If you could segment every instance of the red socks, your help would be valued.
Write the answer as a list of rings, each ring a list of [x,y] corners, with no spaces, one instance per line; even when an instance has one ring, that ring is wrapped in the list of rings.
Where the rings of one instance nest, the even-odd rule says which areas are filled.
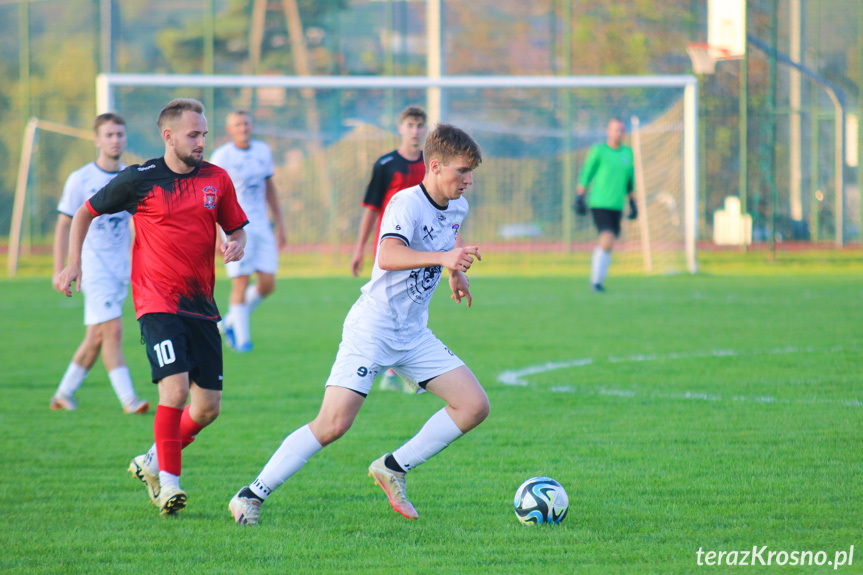
[[[182,447],[181,424],[184,414],[182,410],[158,404],[154,420],[154,436],[157,452],[159,470],[178,476],[181,474],[181,451]]]
[[[189,413],[190,406],[188,405],[182,410],[158,404],[154,421],[154,436],[158,459],[159,469],[177,476],[181,475],[182,450],[194,441],[197,435],[204,427],[194,422]]]
[[[187,405],[182,413],[182,417],[180,421],[180,430],[182,445],[182,449],[184,449],[190,444],[195,441],[196,435],[205,427],[194,422],[189,413],[190,405]]]

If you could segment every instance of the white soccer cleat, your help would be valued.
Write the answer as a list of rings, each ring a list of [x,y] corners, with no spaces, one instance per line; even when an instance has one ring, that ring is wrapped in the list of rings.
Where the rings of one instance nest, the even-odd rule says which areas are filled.
[[[149,473],[144,465],[145,454],[134,457],[130,464],[128,470],[133,476],[141,481],[146,486],[151,503],[156,506],[160,506],[160,483],[158,474]]]
[[[418,519],[418,513],[406,496],[406,488],[405,473],[391,470],[385,464],[385,459],[390,454],[385,454],[370,464],[369,471],[369,477],[373,478],[376,485],[380,486],[386,494],[394,510],[408,519],[414,520]]]
[[[125,405],[123,409],[125,414],[146,414],[149,410],[151,404],[147,401],[137,397],[127,405]]]
[[[54,395],[51,400],[50,407],[53,410],[65,410],[72,411],[77,409],[77,405],[75,401],[71,398],[58,395]]]
[[[238,524],[245,525],[257,525],[259,521],[260,509],[262,501],[256,498],[244,497],[240,495],[245,488],[244,486],[232,499],[229,504],[229,509],[234,519]]]
[[[180,488],[171,484],[160,489],[160,516],[173,515],[185,508],[187,501],[186,493]]]

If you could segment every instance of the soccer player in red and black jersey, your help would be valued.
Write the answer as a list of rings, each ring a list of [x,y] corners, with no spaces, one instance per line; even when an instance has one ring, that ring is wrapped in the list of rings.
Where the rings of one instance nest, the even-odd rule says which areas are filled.
[[[127,211],[133,214],[135,229],[131,280],[135,307],[152,372],[152,379],[160,389],[154,425],[155,443],[148,453],[132,459],[129,470],[147,486],[150,498],[164,516],[185,508],[186,495],[179,485],[182,449],[194,441],[199,431],[214,421],[219,414],[223,379],[221,339],[216,324],[220,317],[214,298],[215,273],[213,252],[218,223],[228,236],[221,248],[225,263],[242,259],[244,253],[246,216],[238,203],[233,183],[225,170],[202,160],[207,126],[203,105],[195,99],[175,99],[159,114],[158,123],[165,146],[165,156],[126,168],[79,209],[72,220],[68,265],[58,276],[54,288],[71,297],[71,283],[80,291],[82,245],[92,219],[102,214]]]
[[[425,165],[421,147],[425,140],[427,115],[425,111],[417,106],[409,106],[401,112],[398,129],[401,139],[399,148],[379,158],[375,163],[362,205],[365,209],[361,220],[358,238],[351,261],[351,272],[356,277],[362,271],[365,246],[373,228],[377,229],[375,239],[379,236],[382,215],[393,195],[400,191],[420,184],[425,176]],[[373,250],[377,253],[377,240]]]

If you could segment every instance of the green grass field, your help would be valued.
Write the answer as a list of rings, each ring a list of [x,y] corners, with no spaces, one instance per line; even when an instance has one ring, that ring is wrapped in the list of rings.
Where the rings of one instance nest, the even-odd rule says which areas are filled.
[[[365,472],[369,462],[406,441],[442,403],[435,397],[373,391],[349,434],[317,455],[265,503],[258,528],[235,526],[226,507],[235,490],[252,480],[286,435],[315,416],[340,338],[341,324],[362,283],[353,279],[286,279],[253,318],[255,352],[243,356],[226,352],[223,414],[184,454],[183,483],[190,505],[175,518],[161,519],[140,485],[125,470],[130,459],[151,445],[153,416],[123,416],[100,363],[78,393],[78,412],[50,412],[48,402],[83,332],[81,298],[66,299],[51,291],[47,278],[0,281],[2,329],[0,352],[0,503],[0,571],[12,573],[668,573],[828,573],[834,567],[699,567],[695,552],[747,550],[765,545],[772,551],[824,551],[831,562],[836,551],[862,546],[863,484],[861,357],[863,350],[863,274],[858,264],[813,272],[800,273],[782,266],[771,273],[661,277],[611,277],[606,295],[592,294],[583,277],[524,278],[477,274],[473,281],[474,307],[454,305],[441,288],[431,306],[431,328],[464,359],[487,389],[493,409],[488,421],[408,476],[408,488],[421,519],[412,523],[395,514]],[[524,528],[515,518],[511,503],[516,486],[532,475],[550,475],[566,486],[572,506],[563,525]],[[157,398],[128,300],[124,347],[138,391],[155,404]],[[838,568],[841,573],[863,573],[863,550],[858,549],[852,565]],[[228,296],[226,281],[216,287],[221,302]]]

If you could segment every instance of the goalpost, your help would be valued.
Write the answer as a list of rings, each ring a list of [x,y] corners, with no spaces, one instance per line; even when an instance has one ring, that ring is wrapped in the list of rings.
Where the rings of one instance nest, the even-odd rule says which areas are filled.
[[[374,159],[396,146],[393,116],[406,104],[424,102],[430,90],[442,93],[442,118],[468,130],[483,146],[484,161],[471,202],[479,208],[471,214],[471,238],[504,252],[583,252],[593,245],[596,236],[586,218],[572,218],[575,177],[589,145],[605,141],[604,127],[610,117],[640,117],[640,161],[644,164],[638,190],[644,222],[626,223],[617,261],[635,273],[695,273],[698,269],[696,242],[698,237],[697,180],[697,77],[690,75],[618,76],[461,76],[439,77],[175,75],[147,74],[102,74],[97,79],[97,113],[114,110],[124,115],[129,123],[130,148],[140,154],[160,155],[159,142],[151,135],[154,116],[168,98],[187,96],[213,102],[214,110],[208,110],[212,135],[221,142],[221,118],[234,107],[250,108],[256,116],[256,136],[271,143],[276,161],[276,182],[291,218],[289,241],[292,245],[326,245],[335,250],[355,240],[356,216]],[[311,95],[321,127],[312,134],[305,118]]]
[[[7,266],[8,277],[16,276],[21,249],[21,239],[24,220],[24,215],[31,163],[36,142],[37,130],[45,131],[85,140],[92,140],[94,136],[92,131],[64,125],[32,117],[28,122],[25,129],[22,144],[22,151],[20,160],[13,206],[9,239],[9,248]]]

